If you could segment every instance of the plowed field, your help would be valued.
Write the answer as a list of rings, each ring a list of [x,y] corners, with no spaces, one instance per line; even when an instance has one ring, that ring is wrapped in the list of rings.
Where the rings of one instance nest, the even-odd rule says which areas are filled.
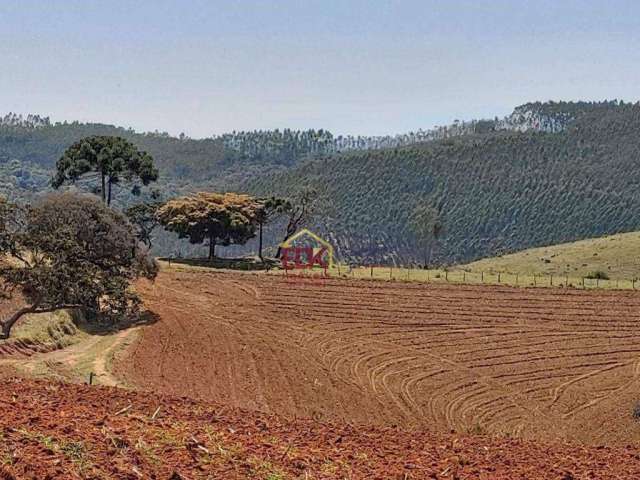
[[[158,322],[142,327],[139,339],[116,363],[116,373],[133,385],[165,393],[183,395],[291,417],[311,417],[315,419],[479,433],[498,433],[526,438],[575,441],[596,444],[627,444],[640,440],[640,423],[631,415],[640,396],[640,294],[632,291],[591,291],[470,286],[427,285],[331,279],[327,280],[294,279],[265,275],[167,271],[154,283],[139,286],[148,308],[158,316]]]
[[[209,403],[110,388],[17,380],[5,382],[0,392],[0,477],[4,480],[86,479],[229,480],[241,479],[272,480],[370,479],[388,480],[457,479],[462,480],[567,479],[630,480],[640,478],[640,461],[637,449],[630,447],[587,447],[563,445],[549,445],[521,440],[368,426],[355,428],[344,424],[322,423],[299,419],[294,421]]]

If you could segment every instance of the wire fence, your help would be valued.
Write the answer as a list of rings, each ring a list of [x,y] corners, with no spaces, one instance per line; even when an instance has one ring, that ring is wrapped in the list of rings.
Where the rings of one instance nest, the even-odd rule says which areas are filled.
[[[309,269],[278,271],[282,274],[307,277],[316,276],[323,276],[347,278],[430,283],[473,284],[499,285],[537,287],[560,287],[590,289],[620,289],[631,290],[640,289],[640,279],[615,279],[593,278],[582,276],[542,274],[525,274],[498,272],[410,268],[390,266],[353,266],[337,264],[327,269]]]

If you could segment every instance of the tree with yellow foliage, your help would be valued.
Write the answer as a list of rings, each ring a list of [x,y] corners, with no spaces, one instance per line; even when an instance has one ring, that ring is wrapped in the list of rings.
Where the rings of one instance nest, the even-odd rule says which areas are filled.
[[[191,243],[196,244],[208,241],[210,261],[214,258],[216,245],[243,244],[255,236],[259,218],[264,205],[254,198],[248,195],[233,193],[219,193],[199,192],[194,194],[173,199],[165,203],[158,211],[158,219],[165,229],[175,232],[182,238],[188,238]]]

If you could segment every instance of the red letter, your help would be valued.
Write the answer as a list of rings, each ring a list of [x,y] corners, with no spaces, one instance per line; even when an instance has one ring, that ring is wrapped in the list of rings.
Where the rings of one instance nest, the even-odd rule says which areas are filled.
[[[328,253],[327,252],[327,248],[323,246],[318,251],[315,255],[312,255],[310,263],[311,268],[316,263],[323,268],[327,268],[327,263],[323,258],[324,254]]]
[[[288,247],[283,247],[281,250],[281,255],[280,259],[282,264],[283,269],[287,270],[291,268],[289,263],[288,263],[290,259],[289,256],[290,248]]]

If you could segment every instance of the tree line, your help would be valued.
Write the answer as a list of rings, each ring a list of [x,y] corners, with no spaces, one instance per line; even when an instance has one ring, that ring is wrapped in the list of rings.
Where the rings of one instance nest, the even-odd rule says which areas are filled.
[[[308,190],[303,192],[297,200],[274,197],[255,197],[245,194],[232,193],[200,192],[176,197],[165,201],[158,200],[156,195],[151,195],[151,200],[130,205],[124,212],[136,230],[139,241],[151,249],[154,229],[161,226],[194,244],[208,243],[209,248],[209,259],[214,259],[216,246],[242,245],[258,234],[262,240],[264,226],[278,218],[287,218],[287,225],[284,235],[284,241],[309,219],[312,212],[313,192]],[[123,138],[115,136],[90,136],[72,144],[62,155],[56,165],[56,172],[50,184],[57,189],[65,185],[80,186],[99,196],[106,205],[110,207],[112,198],[112,186],[123,184],[131,186],[132,195],[140,195],[142,187],[158,180],[159,174],[150,155]],[[260,241],[258,255],[263,259],[262,244]]]
[[[535,102],[516,107],[513,113],[502,118],[464,121],[455,120],[452,124],[395,135],[368,136],[336,135],[325,129],[296,130],[292,129],[232,132],[201,139],[193,139],[183,134],[173,137],[164,132],[137,133],[133,130],[105,124],[72,122],[51,122],[49,118],[36,115],[23,116],[10,113],[0,119],[0,165],[19,159],[27,169],[53,169],[55,161],[77,139],[97,135],[122,137],[150,154],[162,176],[157,184],[158,189],[173,193],[183,190],[187,184],[219,190],[223,188],[238,189],[248,180],[293,167],[307,160],[346,151],[383,150],[477,134],[485,134],[503,131],[540,131],[549,132],[565,130],[574,119],[593,112],[604,113],[631,105],[616,101],[602,102]]]

